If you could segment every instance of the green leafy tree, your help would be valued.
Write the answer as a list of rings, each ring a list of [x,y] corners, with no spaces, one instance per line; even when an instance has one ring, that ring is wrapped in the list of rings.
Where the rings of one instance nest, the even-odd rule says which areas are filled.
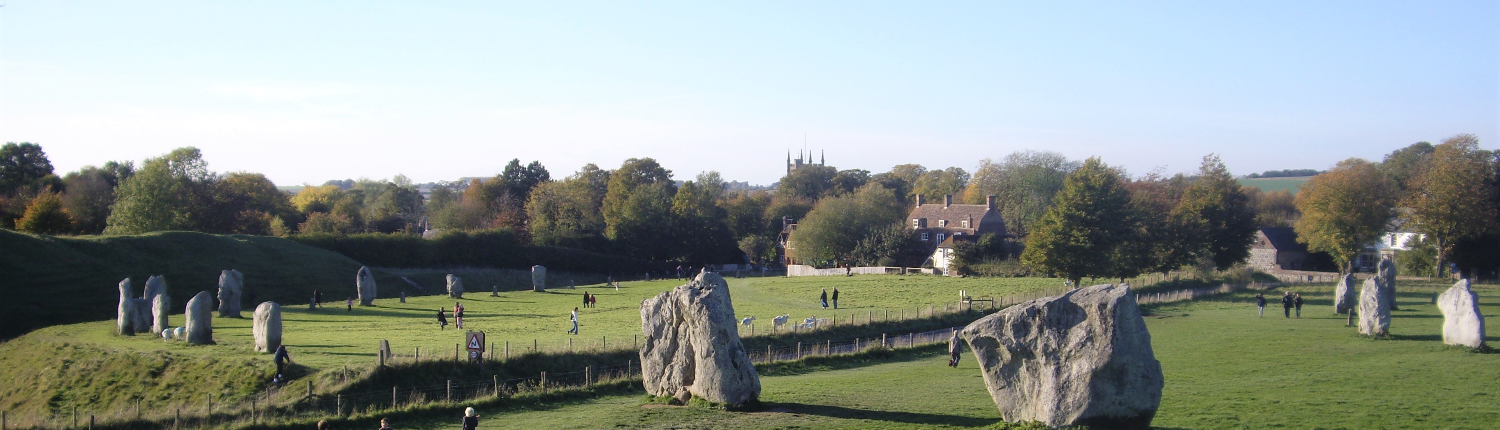
[[[660,261],[671,257],[673,238],[671,219],[672,201],[676,193],[676,188],[671,178],[671,172],[650,158],[632,158],[625,161],[620,168],[610,174],[606,195],[601,204],[601,211],[606,224],[605,236],[623,249],[628,255],[650,260]]]
[[[958,195],[961,201],[971,175],[961,168],[955,167],[950,167],[946,169],[929,171],[919,176],[913,185],[912,194],[925,196],[930,202],[948,195]],[[981,198],[979,204],[985,203]]]
[[[771,204],[772,198],[770,193],[749,191],[736,193],[721,203],[726,212],[726,222],[733,236],[737,238],[744,238],[754,236],[770,236],[777,232],[768,228],[768,223],[763,220]]]
[[[1079,163],[1054,152],[1023,151],[1010,154],[999,162],[983,159],[965,188],[963,200],[969,204],[985,204],[987,196],[994,195],[997,199],[997,205],[1010,233],[1022,238],[1030,235],[1031,227],[1051,207],[1054,196],[1062,190],[1068,174],[1079,167]]]
[[[1131,192],[1131,204],[1136,212],[1138,225],[1137,235],[1132,241],[1127,258],[1134,260],[1129,265],[1141,269],[1141,273],[1155,272],[1165,274],[1196,262],[1198,249],[1193,246],[1193,237],[1202,230],[1201,220],[1181,212],[1174,212],[1187,188],[1188,179],[1180,173],[1171,177],[1164,177],[1158,172],[1153,172],[1141,178],[1128,182],[1126,186]]]
[[[278,189],[274,183],[260,173],[234,172],[226,175],[214,183],[212,211],[207,220],[208,232],[265,235],[270,234],[270,219],[274,217],[295,218],[295,211],[287,194]]]
[[[870,172],[866,170],[857,169],[838,171],[831,179],[829,191],[831,195],[842,195],[852,193],[865,185],[870,179]]]
[[[776,258],[776,253],[775,244],[773,240],[764,236],[752,235],[740,239],[738,243],[738,248],[742,252],[755,263],[763,265]]]
[[[678,190],[672,201],[671,209],[673,230],[678,242],[677,248],[679,260],[695,263],[708,263],[738,261],[733,256],[737,246],[725,221],[727,213],[717,204],[725,193],[725,184],[716,172],[707,172],[698,176],[696,181],[686,181]]]
[[[814,201],[826,195],[830,194],[833,189],[833,180],[838,171],[834,167],[815,165],[805,165],[790,172],[778,182],[776,193],[780,196]]]
[[[1465,134],[1452,137],[1435,147],[1430,159],[1411,178],[1405,203],[1411,210],[1410,216],[1418,232],[1425,234],[1436,250],[1435,264],[1439,276],[1443,275],[1448,258],[1455,243],[1462,240],[1481,236],[1494,230],[1497,222],[1497,207],[1491,181],[1495,176],[1492,155],[1479,149],[1477,136]]]
[[[1052,199],[1054,206],[1041,217],[1032,233],[1028,238],[1022,256],[1022,263],[1043,273],[1065,278],[1077,286],[1083,277],[1111,277],[1118,272],[1114,261],[1120,247],[1128,241],[1134,233],[1132,224],[1119,222],[1133,218],[1130,195],[1124,186],[1123,173],[1104,164],[1097,158],[1090,158],[1064,179],[1063,189]]]
[[[1350,273],[1355,258],[1365,246],[1378,240],[1395,214],[1394,208],[1396,191],[1389,179],[1372,164],[1362,159],[1352,158],[1341,162],[1328,172],[1313,177],[1302,185],[1296,199],[1296,204],[1302,216],[1295,226],[1299,241],[1308,245],[1309,250],[1329,253],[1343,273]]]
[[[1406,192],[1406,187],[1415,173],[1430,159],[1435,148],[1430,142],[1422,141],[1394,151],[1386,155],[1383,160],[1377,167],[1397,188],[1399,193],[1404,196]]]
[[[77,171],[67,174],[63,179],[66,191],[63,195],[64,206],[74,217],[75,232],[82,234],[101,234],[106,226],[106,222],[115,199],[115,188],[125,179],[134,174],[133,162],[112,162],[105,163],[104,167],[86,166]]]
[[[1177,215],[1201,220],[1202,229],[1196,237],[1200,239],[1201,256],[1211,261],[1218,270],[1225,270],[1247,259],[1256,234],[1255,214],[1243,189],[1216,155],[1211,154],[1204,157],[1198,175],[1185,190],[1180,204],[1175,210]]]
[[[1301,216],[1295,205],[1295,196],[1288,190],[1263,191],[1255,187],[1243,187],[1249,202],[1255,213],[1255,224],[1259,227],[1289,227]]]
[[[213,177],[197,148],[186,147],[177,149],[166,155],[146,160],[139,171],[121,184],[116,192],[116,201],[106,222],[105,234],[136,234],[154,231],[173,230],[199,230],[204,224],[205,219],[212,210],[212,187]]]
[[[42,189],[37,182],[53,174],[53,167],[40,145],[28,142],[17,143],[9,142],[0,147],[0,194],[13,194],[24,188],[31,188],[33,192]]]
[[[902,221],[905,208],[891,191],[877,185],[868,185],[853,194],[820,200],[798,225],[794,237],[800,260],[816,263],[822,262],[838,265],[857,263],[856,249],[861,242],[880,229]]]
[[[298,229],[301,234],[344,234],[353,233],[355,230],[354,222],[346,215],[326,212],[314,212],[307,216],[306,221],[299,225]]]
[[[73,220],[67,209],[63,208],[63,201],[58,194],[44,191],[31,200],[24,214],[16,223],[17,230],[31,233],[51,235],[62,234],[73,230]]]

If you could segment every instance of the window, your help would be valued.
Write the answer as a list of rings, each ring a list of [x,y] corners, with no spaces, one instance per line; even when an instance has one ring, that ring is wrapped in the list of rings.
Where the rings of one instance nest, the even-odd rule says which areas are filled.
[[[921,233],[921,240],[924,241],[928,241],[929,239],[929,233],[925,232]]]
[[[962,227],[965,228],[970,228],[970,221],[968,220],[963,220],[962,223]]]
[[[939,220],[939,227],[946,227],[948,222],[947,220]]]
[[[944,234],[940,233],[936,235],[936,240],[940,242],[943,241],[944,237]]]
[[[920,220],[916,218],[912,218],[912,228],[920,228]]]

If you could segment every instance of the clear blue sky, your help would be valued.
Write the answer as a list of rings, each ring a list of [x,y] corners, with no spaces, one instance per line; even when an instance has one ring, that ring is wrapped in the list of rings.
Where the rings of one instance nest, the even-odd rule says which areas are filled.
[[[0,140],[40,142],[60,173],[111,160],[139,160],[190,145],[200,147],[213,171],[261,171],[282,186],[342,178],[407,176],[419,182],[496,174],[509,159],[539,160],[559,179],[591,161],[611,169],[628,157],[655,157],[682,179],[710,169],[730,179],[766,184],[781,177],[787,149],[826,149],[829,165],[881,172],[900,162],[973,170],[979,161],[1026,149],[1058,151],[1074,159],[1095,156],[1139,174],[1162,166],[1169,172],[1194,171],[1204,153],[1219,153],[1236,174],[1287,168],[1326,168],[1347,157],[1374,158],[1414,142],[1473,132],[1488,149],[1500,139],[1500,2],[1078,2],[682,2],[518,2],[506,4],[454,2],[84,2],[9,0],[0,11]]]

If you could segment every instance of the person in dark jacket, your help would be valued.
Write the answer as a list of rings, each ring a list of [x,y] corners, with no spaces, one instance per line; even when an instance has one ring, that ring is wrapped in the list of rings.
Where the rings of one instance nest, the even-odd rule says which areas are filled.
[[[448,323],[444,309],[440,308],[437,315],[437,319],[440,324],[440,330],[444,329]]]
[[[820,302],[822,307],[826,309],[829,307],[828,299],[829,300],[827,289],[823,289],[820,295]]]
[[[273,355],[273,359],[277,369],[276,374],[281,376],[284,372],[284,368],[286,364],[292,362],[284,345],[279,345]]]
[[[833,291],[831,298],[832,300],[832,304],[834,309],[838,309],[839,292],[836,287]]]
[[[462,430],[476,430],[478,425],[478,419],[480,416],[471,406],[465,409],[465,415],[462,421]]]
[[[1303,304],[1303,300],[1299,293],[1293,293],[1293,300],[1295,311],[1296,317],[1300,319],[1300,310]]]
[[[1264,313],[1264,309],[1267,303],[1267,302],[1263,294],[1257,294],[1256,297],[1259,314],[1260,317],[1263,317]]]
[[[1292,297],[1290,292],[1286,292],[1281,299],[1284,309],[1284,317],[1289,318],[1291,317],[1291,310],[1293,306],[1293,302]]]
[[[957,367],[961,352],[961,347],[958,330],[954,329],[950,340],[948,349],[950,356],[949,367]]]

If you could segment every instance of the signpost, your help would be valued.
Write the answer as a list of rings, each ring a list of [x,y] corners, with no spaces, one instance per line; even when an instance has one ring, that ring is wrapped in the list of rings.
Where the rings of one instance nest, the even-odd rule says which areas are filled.
[[[466,340],[465,344],[468,351],[469,360],[476,363],[481,362],[486,345],[484,332],[474,331],[468,331],[466,334]]]

